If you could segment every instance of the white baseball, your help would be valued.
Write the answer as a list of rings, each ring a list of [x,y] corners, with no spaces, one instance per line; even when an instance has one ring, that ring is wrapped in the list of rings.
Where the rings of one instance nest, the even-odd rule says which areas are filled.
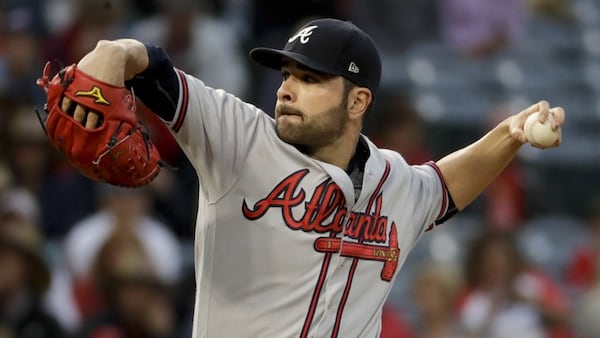
[[[545,147],[553,145],[558,139],[560,135],[560,129],[552,130],[552,126],[553,116],[551,112],[548,117],[544,123],[538,121],[539,116],[539,112],[535,112],[528,117],[525,122],[524,127],[524,132],[527,138],[528,142],[534,144],[539,145]]]

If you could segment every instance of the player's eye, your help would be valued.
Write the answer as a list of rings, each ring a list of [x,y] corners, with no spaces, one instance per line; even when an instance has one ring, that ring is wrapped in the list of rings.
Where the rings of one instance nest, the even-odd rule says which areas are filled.
[[[302,76],[302,81],[303,81],[307,83],[318,83],[319,81],[316,77],[310,74],[306,74]]]
[[[282,71],[281,73],[283,80],[287,80],[289,78],[290,74],[290,72],[288,71]]]

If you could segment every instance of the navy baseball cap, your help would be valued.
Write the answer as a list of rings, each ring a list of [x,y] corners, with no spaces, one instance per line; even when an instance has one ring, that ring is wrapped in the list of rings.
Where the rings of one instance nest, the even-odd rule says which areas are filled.
[[[284,56],[303,65],[320,72],[344,77],[359,86],[369,88],[374,96],[380,84],[381,72],[381,62],[378,50],[370,36],[351,22],[328,18],[310,21],[289,38],[283,50],[268,48],[256,48],[250,51],[251,58],[258,63],[269,68],[280,70]]]

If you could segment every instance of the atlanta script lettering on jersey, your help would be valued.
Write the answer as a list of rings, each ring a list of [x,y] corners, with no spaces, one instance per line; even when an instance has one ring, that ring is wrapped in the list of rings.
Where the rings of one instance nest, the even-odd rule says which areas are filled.
[[[338,185],[330,179],[326,180],[317,186],[308,200],[306,191],[301,187],[301,183],[308,173],[309,169],[303,169],[295,172],[283,179],[265,198],[257,201],[251,209],[244,198],[242,206],[243,215],[250,220],[256,220],[262,217],[272,208],[279,208],[284,223],[292,230],[301,230],[307,232],[328,233],[338,234],[344,231],[344,235],[357,241],[358,243],[343,242],[338,238],[326,239],[322,237],[315,241],[315,249],[320,252],[337,252],[341,249],[341,255],[363,259],[385,261],[385,268],[388,272],[383,279],[387,281],[391,280],[390,270],[395,271],[397,264],[399,250],[397,238],[392,238],[387,246],[367,244],[362,243],[383,243],[387,242],[388,226],[388,217],[381,214],[383,199],[380,189],[375,191],[371,201],[364,212],[353,211],[349,213],[345,206],[345,200],[342,192]],[[391,237],[396,237],[396,223],[391,222]],[[294,210],[303,210],[303,214],[298,218],[294,218]]]

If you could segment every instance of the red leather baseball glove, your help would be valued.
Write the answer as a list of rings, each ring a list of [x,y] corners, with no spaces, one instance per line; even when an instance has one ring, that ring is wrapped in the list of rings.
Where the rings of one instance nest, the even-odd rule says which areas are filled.
[[[122,86],[116,86],[100,81],[79,70],[75,64],[61,69],[50,81],[50,62],[45,65],[42,77],[36,81],[47,93],[47,102],[44,108],[46,115],[40,118],[51,143],[66,156],[67,160],[84,175],[94,180],[100,180],[117,186],[136,187],[145,185],[153,180],[160,171],[162,163],[159,152],[152,143],[144,126],[138,122],[135,113],[136,109],[135,98],[129,90]],[[89,121],[80,122],[74,118],[74,112],[77,105],[85,111],[86,119],[98,119],[91,127]],[[71,108],[63,112],[62,101],[66,97],[72,101]]]

